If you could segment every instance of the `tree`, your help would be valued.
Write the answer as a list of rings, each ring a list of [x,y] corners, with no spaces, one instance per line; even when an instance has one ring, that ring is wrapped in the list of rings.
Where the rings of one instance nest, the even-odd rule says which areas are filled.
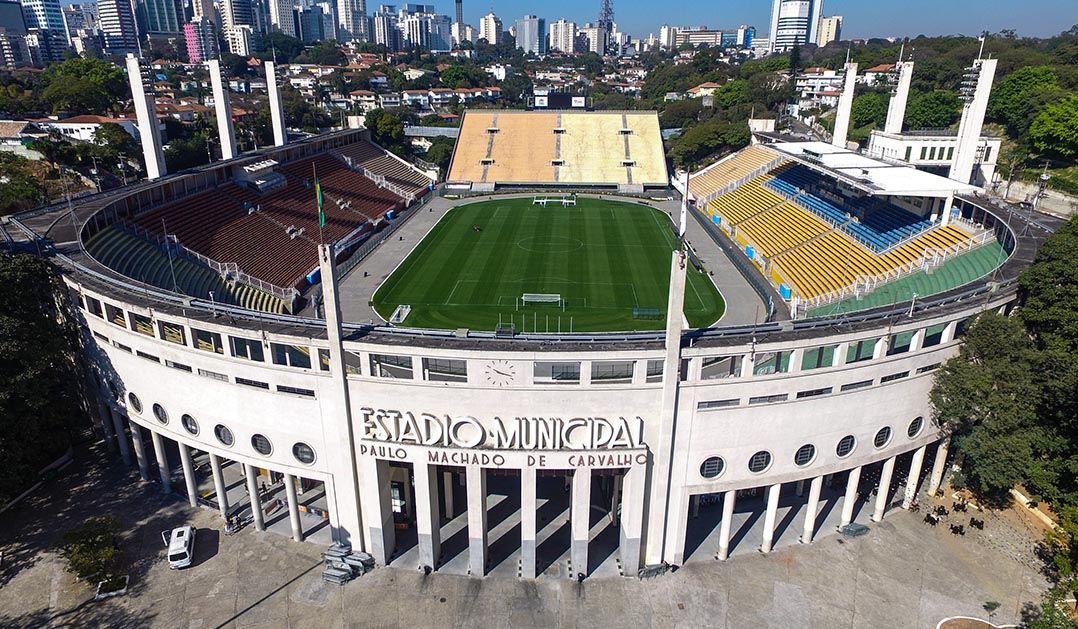
[[[905,116],[905,126],[910,129],[947,128],[957,122],[960,116],[962,104],[958,96],[954,92],[940,90],[930,92],[913,94],[908,101]]]
[[[101,158],[117,160],[121,154],[132,156],[137,155],[139,151],[138,145],[134,138],[119,125],[114,123],[103,123],[95,131],[93,137],[93,146],[95,155]]]
[[[1038,251],[1032,264],[1019,278],[1023,301],[1019,316],[1043,348],[1064,351],[1078,351],[1078,219],[1071,219],[1045,241]]]
[[[748,86],[747,81],[741,79],[729,80],[714,92],[714,101],[717,106],[727,108],[748,102],[747,94]]]
[[[279,63],[289,63],[296,59],[303,51],[303,42],[299,39],[280,32],[274,32],[263,36],[263,52],[259,54],[259,58],[263,60],[272,60],[276,59]]]
[[[878,92],[867,92],[857,96],[852,103],[851,114],[851,126],[855,128],[866,127],[881,128],[886,120],[887,108],[887,99]]]
[[[109,62],[91,58],[82,58],[76,57],[48,67],[42,75],[42,80],[45,86],[42,92],[42,98],[51,105],[54,112],[71,111],[81,113],[104,114],[116,104],[126,99],[129,93],[124,75],[118,67]]]
[[[23,157],[8,153],[0,153],[0,215],[6,215],[33,208],[45,199],[45,189],[41,182],[29,169],[29,161]]]
[[[67,560],[67,570],[74,573],[80,578],[84,578],[96,575],[98,579],[104,580],[113,575],[118,566],[121,555],[117,543],[117,537],[120,531],[119,521],[113,515],[88,519],[81,525],[64,533],[59,553]]]
[[[1009,131],[1017,136],[1024,136],[1045,104],[1038,96],[1050,91],[1054,100],[1062,97],[1062,91],[1058,84],[1055,70],[1051,66],[1021,67],[998,82],[993,89],[988,110],[989,115],[1007,125]]]
[[[335,40],[319,42],[319,43],[304,52],[300,57],[306,62],[320,65],[331,66],[342,66],[347,62],[347,58],[338,45]]]
[[[1071,94],[1059,102],[1046,106],[1035,119],[1029,129],[1029,137],[1030,143],[1036,150],[1068,158],[1078,157],[1078,94]]]
[[[43,91],[42,96],[43,100],[51,105],[53,113],[67,112],[102,115],[106,113],[114,101],[114,97],[103,88],[87,79],[76,77],[71,77],[51,82]]]
[[[660,115],[660,123],[662,128],[682,128],[690,125],[698,121],[703,109],[702,100],[697,98],[692,98],[679,101],[675,101],[668,104]]]
[[[451,138],[441,137],[437,137],[432,140],[431,146],[427,151],[425,159],[439,166],[442,172],[447,172],[450,164],[455,143]]]

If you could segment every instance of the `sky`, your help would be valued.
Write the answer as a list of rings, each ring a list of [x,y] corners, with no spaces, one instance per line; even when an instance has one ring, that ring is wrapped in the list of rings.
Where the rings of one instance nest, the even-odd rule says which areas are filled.
[[[1003,29],[1014,29],[1021,35],[1044,37],[1057,34],[1078,23],[1078,0],[824,0],[823,15],[844,15],[843,38],[962,34],[975,34],[983,30],[997,32]],[[661,24],[734,28],[741,24],[755,25],[761,34],[769,30],[771,0],[681,0],[673,5],[654,0],[613,0],[615,17],[620,29],[636,37],[645,37],[650,33],[657,33]],[[480,17],[492,9],[507,26],[520,17],[531,13],[546,18],[548,24],[562,17],[580,23],[596,20],[601,0],[464,0],[465,21],[477,27]],[[425,0],[435,4],[438,12],[452,16],[454,11],[452,0]],[[377,5],[368,0],[368,8]]]

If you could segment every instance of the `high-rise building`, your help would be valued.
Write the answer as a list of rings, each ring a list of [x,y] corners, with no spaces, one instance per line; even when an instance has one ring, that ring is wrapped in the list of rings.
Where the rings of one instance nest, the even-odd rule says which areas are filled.
[[[591,23],[586,23],[585,26],[578,29],[578,38],[584,42],[584,46],[578,46],[578,50],[584,50],[601,55],[606,53],[609,35],[609,31]]]
[[[337,0],[338,28],[338,35],[341,41],[370,41],[366,4],[366,0]]]
[[[388,51],[397,51],[401,49],[401,38],[397,23],[398,19],[396,13],[390,10],[386,11],[382,9],[391,9],[394,7],[387,7],[383,5],[378,12],[374,14],[372,19],[373,25],[374,43],[385,46]]]
[[[301,9],[296,11],[296,24],[298,28],[297,36],[305,43],[314,43],[328,39],[326,36],[323,9],[321,6],[317,5]]]
[[[166,35],[177,35],[182,33],[184,21],[182,5],[176,0],[137,0],[135,11],[136,24],[139,28],[139,35],[144,38]]]
[[[564,19],[560,19],[550,24],[549,31],[549,49],[569,53],[575,52],[576,48],[575,46],[577,35],[577,24],[572,21],[568,21]]]
[[[447,52],[451,51],[453,46],[452,29],[452,24],[449,16],[434,14],[428,14],[428,25],[429,39],[428,48],[433,52]]]
[[[0,29],[3,29],[10,34],[22,36],[26,34],[27,25],[24,16],[22,7],[19,2],[6,0],[0,0]]]
[[[787,51],[795,45],[816,44],[818,40],[818,33],[823,4],[823,0],[773,0],[770,28],[771,52]]]
[[[463,23],[463,0],[455,0],[455,23]]]
[[[62,61],[70,46],[68,38],[64,37],[64,32],[45,29],[29,28],[25,37],[26,44],[33,66],[42,67],[50,63]]]
[[[75,31],[83,29],[90,30],[95,30],[97,27],[97,7],[95,3],[87,4],[70,4],[63,7],[63,12],[65,21],[69,34],[74,35]]]
[[[523,50],[527,53],[538,55],[546,54],[547,50],[546,35],[546,20],[533,15],[528,15],[516,20],[516,47]]]
[[[246,56],[259,49],[259,32],[256,28],[255,13],[251,0],[222,0],[221,9],[225,37],[231,53]]]
[[[11,68],[31,65],[32,59],[27,44],[26,37],[27,31],[22,8],[18,2],[0,1],[0,67]]]
[[[841,38],[841,29],[843,16],[830,16],[821,18],[818,34],[817,45],[822,47],[834,41],[839,41]]]
[[[295,4],[294,0],[268,0],[269,8],[269,14],[271,29],[293,37],[297,36],[294,14]]]
[[[51,31],[64,38],[65,42],[69,41],[69,34],[59,0],[22,0],[22,7],[26,28],[41,31]]]
[[[208,17],[198,17],[185,24],[184,29],[185,44],[189,62],[194,63],[201,63],[218,57],[220,53],[216,24]]]
[[[108,56],[124,57],[129,54],[139,55],[140,51],[134,16],[129,0],[98,0],[97,6],[99,27],[102,33],[102,42],[103,52]]]
[[[484,39],[491,45],[495,45],[500,42],[503,29],[503,23],[492,11],[480,19],[479,38]]]
[[[470,25],[461,22],[457,22],[452,25],[451,36],[452,34],[452,42],[454,46],[459,46],[466,41],[474,45],[478,36],[477,31]]]
[[[658,43],[661,48],[668,49],[676,47],[677,35],[679,31],[678,27],[673,27],[665,24],[661,26],[659,34]]]

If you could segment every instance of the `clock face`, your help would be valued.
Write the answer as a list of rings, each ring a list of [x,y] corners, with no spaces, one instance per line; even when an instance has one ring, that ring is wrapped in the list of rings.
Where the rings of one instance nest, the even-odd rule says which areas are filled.
[[[516,368],[514,364],[504,360],[496,360],[488,362],[485,367],[484,372],[485,378],[488,383],[498,386],[506,386],[513,383],[516,379]]]

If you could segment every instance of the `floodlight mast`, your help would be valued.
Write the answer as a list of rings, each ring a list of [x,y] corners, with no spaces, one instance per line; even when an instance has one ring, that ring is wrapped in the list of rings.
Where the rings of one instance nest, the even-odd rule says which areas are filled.
[[[682,247],[684,247],[685,235],[687,227],[688,200],[689,192],[689,180],[690,174],[687,168],[685,175],[685,179],[684,192],[681,205],[680,220],[678,236]]]

